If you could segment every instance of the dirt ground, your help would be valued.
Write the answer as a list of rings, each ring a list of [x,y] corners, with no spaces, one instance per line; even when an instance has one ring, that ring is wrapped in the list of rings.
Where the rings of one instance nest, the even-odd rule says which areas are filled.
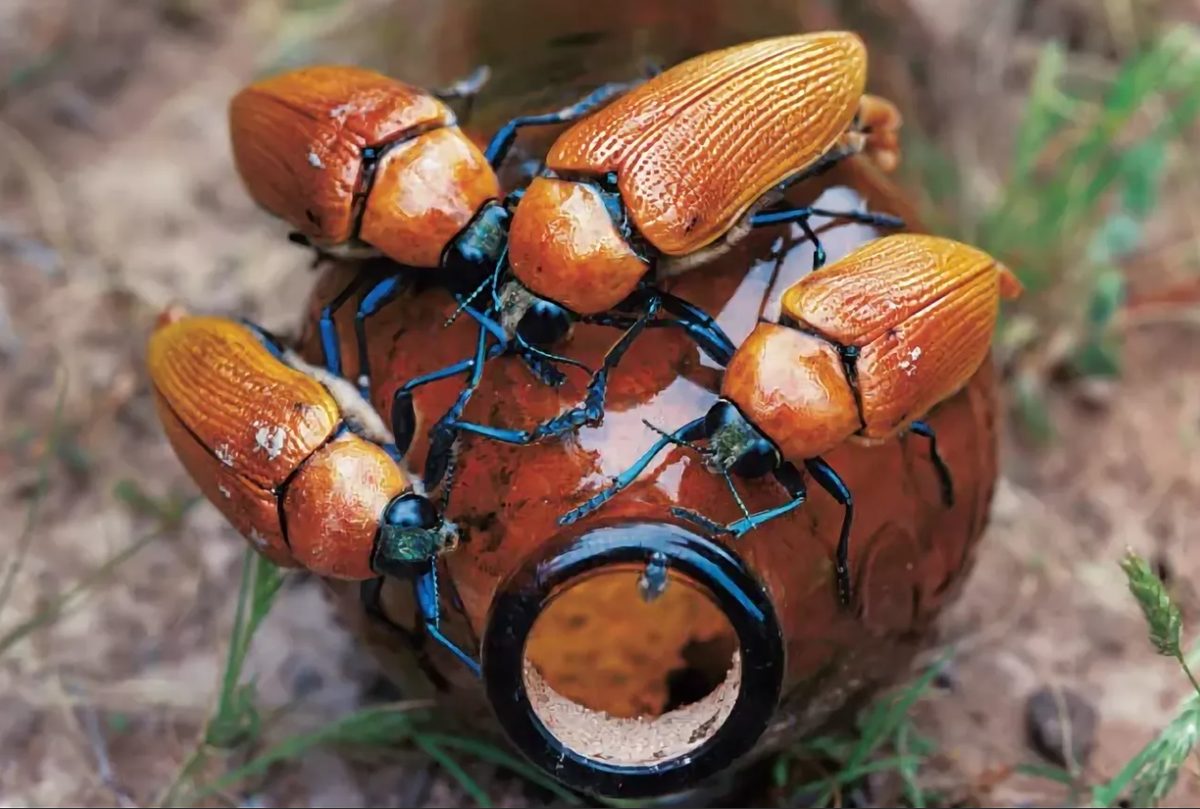
[[[229,96],[265,66],[307,57],[307,39],[354,21],[336,2],[312,22],[280,29],[280,4],[226,0],[10,0],[0,5],[0,556],[11,557],[33,510],[32,547],[0,618],[0,633],[57,596],[131,540],[159,529],[161,520],[130,501],[128,481],[158,504],[195,492],[157,427],[141,363],[152,317],[169,301],[247,317],[284,332],[292,330],[314,277],[282,228],[253,206],[235,176],[228,153],[225,108]],[[1048,781],[1008,773],[1019,762],[1035,761],[1022,726],[1027,696],[1043,687],[1075,690],[1099,716],[1088,774],[1109,777],[1167,722],[1188,686],[1172,661],[1155,656],[1117,563],[1127,545],[1160,563],[1184,608],[1185,631],[1200,610],[1200,553],[1187,545],[1200,514],[1200,358],[1194,326],[1152,321],[1126,333],[1127,373],[1099,399],[1059,390],[1051,401],[1059,438],[1044,449],[1004,436],[1004,471],[990,531],[972,579],[943,622],[944,637],[959,644],[951,684],[918,708],[919,723],[941,746],[930,778],[1004,806],[1053,804],[1062,797]],[[0,663],[0,806],[145,805],[174,777],[212,703],[233,612],[244,541],[203,501],[52,626],[9,651]],[[1100,24],[1069,0],[1045,0],[1059,16],[1012,39],[1019,3],[913,0],[914,13],[930,35],[939,72],[924,88],[944,110],[961,109],[940,134],[950,150],[1002,148],[1026,81],[1030,43],[1068,30],[1081,57],[1100,59],[1113,43],[1089,36]],[[295,722],[339,716],[358,706],[377,676],[310,582],[296,580],[259,633],[251,662],[264,704],[279,705],[304,695]],[[391,764],[371,768],[322,752],[267,782],[241,805],[314,806],[411,805],[414,770]],[[1138,264],[1134,290],[1179,283],[1176,267],[1155,255]],[[1165,222],[1157,231],[1192,265],[1200,249],[1189,223]],[[1200,773],[1187,771],[1170,806],[1200,798]],[[996,100],[964,111],[954,88],[983,87]],[[425,797],[433,806],[464,799],[436,778]],[[61,394],[63,426],[57,441],[46,441]]]

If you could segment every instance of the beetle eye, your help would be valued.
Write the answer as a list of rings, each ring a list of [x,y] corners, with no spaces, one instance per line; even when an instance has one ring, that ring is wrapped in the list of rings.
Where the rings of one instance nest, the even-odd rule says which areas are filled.
[[[535,346],[547,346],[552,345],[563,339],[569,331],[571,324],[571,317],[564,308],[546,300],[538,299],[522,318],[516,331],[527,344]]]
[[[407,492],[393,499],[386,508],[383,517],[384,524],[395,529],[416,529],[432,530],[440,524],[441,516],[432,502],[428,499],[412,492]]]

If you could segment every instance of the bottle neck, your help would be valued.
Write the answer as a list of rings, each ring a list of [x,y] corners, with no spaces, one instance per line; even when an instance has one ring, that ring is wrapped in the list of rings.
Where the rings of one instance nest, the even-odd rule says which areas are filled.
[[[761,584],[734,553],[675,524],[622,521],[550,544],[540,558],[532,559],[500,586],[489,614],[482,645],[483,677],[489,700],[506,735],[535,763],[567,787],[607,798],[647,798],[679,792],[729,767],[754,747],[776,708],[785,667],[783,636],[773,605]],[[615,717],[576,702],[553,689],[527,653],[531,632],[552,602],[597,577],[623,572],[627,577],[631,569],[641,571],[640,587],[625,591],[631,599],[655,600],[669,587],[687,587],[703,595],[729,626],[737,644],[723,681],[705,696],[653,719]],[[597,638],[608,638],[602,623],[609,617],[601,611],[588,614],[589,625],[579,631]],[[651,621],[636,631],[656,632]]]

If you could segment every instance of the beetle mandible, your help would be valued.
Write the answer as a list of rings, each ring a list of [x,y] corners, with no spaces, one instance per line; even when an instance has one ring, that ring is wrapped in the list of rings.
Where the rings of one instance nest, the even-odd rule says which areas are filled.
[[[269,333],[251,323],[168,310],[149,341],[147,359],[157,413],[175,453],[204,494],[262,555],[283,568],[306,568],[321,576],[367,582],[386,575],[413,582],[424,629],[478,675],[478,663],[441,633],[437,559],[457,542],[456,529],[425,494],[422,482],[407,471],[384,423],[351,383],[307,362]]]
[[[436,280],[452,290],[471,290],[496,267],[505,252],[513,199],[503,199],[496,172],[523,127],[570,122],[642,81],[605,84],[575,104],[553,113],[513,118],[498,131],[482,153],[458,127],[456,116],[443,100],[474,97],[489,75],[483,68],[444,91],[429,92],[361,67],[316,65],[282,73],[244,87],[230,100],[229,121],[233,158],[240,177],[256,203],[294,228],[292,240],[316,248],[319,254],[360,257],[382,254],[401,266],[362,295],[355,316],[360,371],[359,388],[366,397],[370,383],[364,322],[403,289],[405,269],[442,269]],[[552,342],[567,329],[564,313],[546,301],[529,309],[516,334],[518,351],[542,380],[557,385],[562,376],[543,359],[560,359],[536,350],[532,344]],[[342,360],[332,316],[365,284],[366,275],[357,278],[323,310],[319,323],[326,368],[335,375],[342,375]]]
[[[907,233],[877,238],[789,287],[781,298],[784,315],[780,323],[761,322],[727,361],[719,398],[704,416],[661,438],[610,487],[558,520],[567,525],[590,513],[634,481],[656,455],[672,443],[700,451],[711,471],[724,475],[746,517],[724,527],[695,512],[673,507],[672,514],[734,538],[805,503],[806,487],[797,462],[846,510],[835,555],[838,597],[844,605],[851,602],[848,556],[854,505],[849,489],[822,456],[847,439],[869,446],[910,431],[927,438],[947,507],[953,503],[953,477],[938,453],[935,432],[922,418],[937,404],[963,388],[987,357],[1001,301],[1016,299],[1023,285],[1007,267],[975,247],[942,237]],[[789,503],[754,514],[746,513],[729,474],[752,479],[771,473],[791,497]],[[708,440],[703,449],[692,442]]]
[[[896,217],[857,211],[832,211],[811,207],[772,209],[788,186],[826,171],[847,157],[867,149],[884,169],[895,166],[900,113],[887,101],[864,95],[867,55],[862,39],[850,32],[824,32],[758,40],[695,57],[666,70],[574,125],[557,138],[545,161],[547,170],[525,189],[510,226],[508,263],[512,277],[494,297],[491,307],[509,333],[528,308],[549,300],[570,316],[627,328],[593,376],[584,404],[530,431],[503,430],[457,420],[463,409],[456,406],[433,430],[443,450],[454,431],[465,431],[512,443],[528,443],[602,421],[607,378],[634,339],[661,310],[674,318],[656,323],[682,326],[713,359],[733,351],[725,336],[705,313],[647,283],[688,270],[728,249],[754,228],[796,222],[814,245],[814,268],[824,263],[825,253],[808,220],[815,215],[844,218],[880,227],[902,227]],[[426,469],[427,479],[436,479],[436,469]]]

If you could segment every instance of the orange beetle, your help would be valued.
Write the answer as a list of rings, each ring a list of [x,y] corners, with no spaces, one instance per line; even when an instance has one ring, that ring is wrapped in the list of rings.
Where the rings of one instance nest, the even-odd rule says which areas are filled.
[[[843,216],[886,226],[898,226],[892,218],[854,212],[835,214],[805,208],[755,216],[781,200],[783,189],[867,148],[894,157],[893,136],[900,115],[886,100],[863,97],[868,55],[861,38],[841,30],[759,40],[698,56],[672,67],[560,135],[546,157],[547,176],[536,178],[526,191],[510,228],[510,260],[513,274],[532,294],[554,301],[583,316],[611,309],[633,292],[653,265],[659,277],[677,274],[728,248],[754,227],[795,221],[803,227],[814,213]],[[882,128],[878,142],[862,131],[862,124]]]
[[[522,127],[573,121],[632,85],[619,83],[606,84],[579,102],[558,112],[515,118],[499,130],[482,153],[461,130],[445,98],[473,98],[488,77],[484,68],[447,90],[432,93],[369,70],[350,66],[310,66],[273,76],[243,88],[229,103],[229,123],[234,164],[252,199],[295,229],[291,239],[336,256],[383,256],[407,268],[447,270],[436,278],[453,291],[469,291],[496,268],[506,250],[511,201],[503,200],[495,168],[501,164]],[[401,291],[403,268],[380,281],[361,298],[356,315],[360,369],[359,390],[366,395],[370,385],[363,322]],[[340,376],[343,369],[332,316],[358,289],[366,276],[361,276],[322,312],[320,327],[327,371]],[[555,308],[543,306],[531,310],[522,331],[531,335],[544,334],[562,318]],[[544,378],[554,376],[526,345],[522,354]]]
[[[471,432],[511,443],[528,443],[602,421],[608,373],[659,309],[668,313],[714,360],[733,349],[713,319],[686,302],[646,284],[646,280],[681,273],[728,249],[753,228],[796,222],[814,244],[814,269],[824,265],[826,255],[808,220],[814,215],[840,217],[887,228],[904,225],[894,217],[855,211],[834,212],[811,207],[770,210],[791,184],[826,171],[842,159],[865,150],[885,169],[896,164],[899,112],[886,100],[863,95],[868,54],[862,40],[851,32],[825,32],[764,39],[701,55],[668,69],[567,130],[555,142],[546,159],[547,170],[524,190],[510,226],[508,259],[513,279],[495,299],[493,329],[502,335],[531,307],[548,301],[567,309],[573,317],[627,328],[625,336],[614,345],[591,380],[585,403],[530,431],[511,431],[458,421],[459,406],[434,427],[436,458],[444,457],[455,431]],[[426,465],[426,480],[436,480],[438,467]]]
[[[559,520],[567,525],[599,507],[636,478],[658,452],[673,443],[699,450],[712,470],[725,476],[736,498],[730,473],[753,479],[772,473],[792,498],[788,503],[722,526],[694,512],[673,508],[674,515],[736,537],[803,504],[807,495],[803,476],[792,463],[802,463],[812,477],[846,509],[835,564],[839,598],[849,604],[848,545],[853,513],[852,496],[836,472],[820,456],[846,440],[875,444],[909,431],[927,437],[947,505],[953,504],[953,479],[937,451],[936,436],[922,418],[933,406],[961,390],[987,357],[1001,301],[1019,297],[1023,287],[1009,269],[975,247],[937,236],[907,233],[877,238],[790,287],[782,297],[783,323],[760,322],[727,362],[720,397],[706,415],[663,437],[610,487]],[[703,450],[691,442],[707,439]]]
[[[413,580],[425,629],[477,673],[479,665],[440,632],[436,558],[456,542],[456,530],[423,493],[423,485],[399,464],[399,455],[381,419],[350,383],[306,362],[271,335],[252,324],[215,317],[189,316],[175,308],[163,316],[148,345],[148,364],[158,417],[177,456],[204,494],[261,555],[283,568],[306,568],[322,576],[368,582],[384,575]]]

